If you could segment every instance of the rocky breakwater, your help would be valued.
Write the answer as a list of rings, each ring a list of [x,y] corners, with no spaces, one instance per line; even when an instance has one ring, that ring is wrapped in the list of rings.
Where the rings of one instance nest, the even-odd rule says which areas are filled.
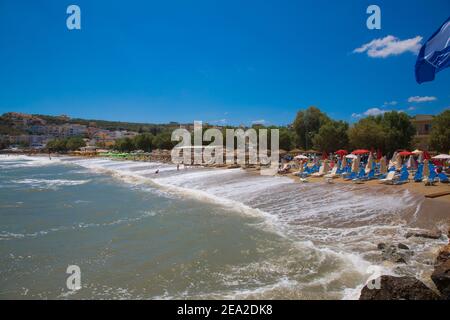
[[[434,265],[434,269],[431,278],[436,287],[437,291],[430,288],[421,281],[412,276],[404,276],[400,277],[388,275],[383,275],[376,279],[379,285],[378,289],[366,284],[361,291],[360,300],[433,300],[450,299],[450,243],[441,248],[436,258]],[[407,245],[401,243],[395,244],[389,244],[381,243],[377,246],[380,251],[382,260],[398,264],[407,264],[409,260],[414,253]],[[427,239],[438,239],[443,237],[442,232],[438,231],[422,231],[407,233],[405,238],[415,237],[419,237]],[[450,240],[450,228],[447,235]]]

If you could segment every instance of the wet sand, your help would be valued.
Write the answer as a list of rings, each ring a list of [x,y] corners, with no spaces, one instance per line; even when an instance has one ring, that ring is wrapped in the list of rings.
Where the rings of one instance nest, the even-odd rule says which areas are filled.
[[[423,183],[410,182],[399,185],[387,185],[383,184],[378,180],[372,180],[359,184],[339,178],[334,178],[331,183],[334,184],[351,184],[358,188],[365,189],[368,187],[372,187],[375,192],[398,192],[402,190],[407,190],[416,195],[423,198],[421,205],[414,217],[409,216],[410,226],[415,227],[429,229],[440,229],[445,232],[450,226],[450,195],[447,195],[434,198],[427,198],[426,195],[437,193],[450,191],[450,184],[437,183],[432,186],[427,186]],[[326,183],[326,179],[323,177],[308,177],[308,183]],[[299,177],[291,174],[283,175],[290,178],[298,183],[302,183]]]

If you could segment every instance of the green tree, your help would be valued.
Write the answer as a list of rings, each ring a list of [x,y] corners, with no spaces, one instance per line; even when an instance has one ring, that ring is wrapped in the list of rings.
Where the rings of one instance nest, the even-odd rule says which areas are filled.
[[[321,126],[330,121],[330,118],[325,114],[321,112],[318,108],[312,106],[307,109],[299,111],[293,123],[293,127],[297,135],[298,141],[299,146],[304,149],[310,149],[313,145],[312,138],[318,133]]]
[[[320,151],[332,152],[340,149],[344,149],[348,147],[349,140],[347,132],[349,127],[348,123],[341,121],[329,121],[321,126],[317,134],[313,138],[314,148]]]
[[[385,133],[385,139],[384,148],[385,152],[393,153],[395,150],[402,149],[410,149],[412,140],[416,132],[415,128],[411,122],[407,114],[403,112],[391,111],[392,112],[387,112],[382,115],[377,117],[377,119],[381,124]]]
[[[282,149],[289,151],[295,148],[295,141],[296,139],[295,134],[296,133],[291,130],[287,129],[289,128],[280,127],[279,130],[279,148]],[[270,143],[270,131],[268,131],[268,148],[271,148]]]
[[[56,152],[62,152],[67,150],[66,145],[67,140],[63,139],[55,139],[53,140],[52,140],[47,143],[46,147],[49,151]]]
[[[165,131],[156,135],[153,140],[154,146],[159,149],[172,149],[173,147],[177,142],[172,142],[171,139],[171,132],[167,131]]]
[[[379,149],[384,150],[385,140],[385,133],[383,128],[381,124],[377,122],[374,117],[368,117],[363,119],[362,119],[357,123],[352,126],[348,131],[349,142],[350,146],[354,149],[361,148],[369,149],[373,147]]]
[[[67,140],[65,144],[66,150],[74,151],[79,149],[82,147],[86,146],[86,144],[84,140],[80,137],[72,137],[68,139]]]
[[[128,138],[123,138],[116,140],[114,147],[117,150],[123,152],[129,152],[135,150],[135,146],[132,140],[132,139]]]
[[[151,152],[153,147],[153,139],[154,139],[153,135],[145,133],[146,134],[141,134],[136,136],[133,140],[134,144],[137,149],[143,150],[147,152]]]
[[[446,110],[433,118],[432,127],[430,135],[430,147],[435,150],[439,152],[446,153],[450,153],[450,110]]]

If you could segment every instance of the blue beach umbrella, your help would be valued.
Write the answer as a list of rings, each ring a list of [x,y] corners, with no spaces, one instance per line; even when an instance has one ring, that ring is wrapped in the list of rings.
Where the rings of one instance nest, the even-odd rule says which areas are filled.
[[[415,72],[416,80],[419,84],[425,82],[434,80],[435,74],[450,66],[450,16],[443,24],[427,41],[422,47],[418,56],[415,68]]]

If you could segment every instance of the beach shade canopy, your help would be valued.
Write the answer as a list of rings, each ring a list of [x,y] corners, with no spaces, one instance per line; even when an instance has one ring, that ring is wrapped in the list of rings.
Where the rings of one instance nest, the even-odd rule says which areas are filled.
[[[349,153],[345,150],[341,150],[343,149],[339,150],[338,150],[335,152],[334,153],[340,156],[346,155]]]
[[[357,155],[366,154],[370,152],[369,150],[363,149],[356,149],[358,150],[354,150],[352,153],[352,154]]]
[[[423,153],[424,152],[418,149],[415,150],[411,152],[411,153],[415,155],[418,155]]]
[[[439,154],[439,155],[432,157],[432,159],[441,160],[450,160],[450,155],[446,154]]]
[[[417,163],[414,158],[413,155],[410,155],[410,156],[407,162],[407,168],[417,168]]]
[[[398,154],[397,152],[397,156],[395,162],[395,166],[396,170],[401,170],[402,166],[402,158],[399,152]]]
[[[352,159],[356,159],[357,157],[357,156],[353,154],[348,154],[350,155],[346,155],[345,158]]]
[[[373,164],[373,155],[374,154],[370,153],[368,159],[365,169],[366,174],[367,174],[372,170]]]
[[[429,177],[430,173],[429,166],[429,162],[426,158],[423,163],[423,177]]]
[[[308,157],[304,155],[298,155],[293,158],[296,160],[301,160],[308,159]]]
[[[387,173],[386,158],[387,157],[382,157],[380,160],[380,172],[381,174],[385,174]]]
[[[410,156],[414,153],[405,150],[400,152],[399,151],[398,155],[403,156]]]

